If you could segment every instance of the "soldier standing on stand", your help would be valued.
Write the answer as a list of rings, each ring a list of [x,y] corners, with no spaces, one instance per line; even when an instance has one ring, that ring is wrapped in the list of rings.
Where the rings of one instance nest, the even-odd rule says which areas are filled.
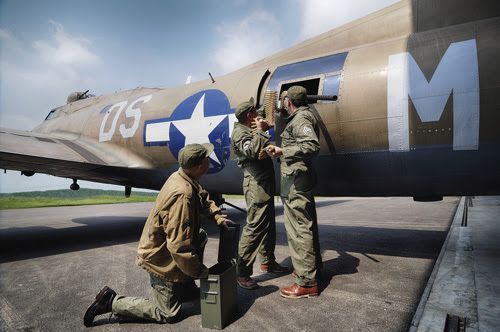
[[[282,140],[282,147],[270,146],[265,150],[271,157],[280,157],[281,163],[281,196],[283,200],[284,208],[285,224],[292,261],[294,267],[295,283],[289,287],[285,287],[280,290],[281,296],[288,298],[318,297],[318,280],[322,266],[319,242],[317,220],[314,197],[312,191],[316,183],[316,177],[312,162],[313,157],[317,155],[320,149],[319,138],[319,129],[316,117],[309,108],[307,102],[307,90],[300,86],[293,86],[287,90],[287,97],[284,98],[284,106],[289,112],[288,122],[281,136]]]
[[[236,109],[235,114],[238,120],[234,127],[231,140],[232,148],[238,159],[238,165],[244,172],[243,190],[247,206],[247,222],[243,230],[239,245],[237,268],[237,281],[240,287],[247,289],[254,289],[259,286],[251,277],[256,256],[260,253],[261,261],[260,268],[262,272],[286,273],[290,271],[276,262],[274,253],[276,240],[275,213],[274,209],[275,179],[273,161],[264,153],[263,159],[259,159],[259,154],[269,143],[270,136],[265,132],[271,127],[257,112],[252,98],[250,101],[239,104]]]

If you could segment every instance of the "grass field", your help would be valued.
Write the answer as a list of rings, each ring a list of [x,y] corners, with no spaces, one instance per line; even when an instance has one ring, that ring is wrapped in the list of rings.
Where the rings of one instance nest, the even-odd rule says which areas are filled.
[[[132,193],[131,197],[125,198],[123,192],[119,191],[112,191],[81,189],[82,191],[75,192],[68,190],[63,190],[40,192],[35,192],[8,194],[0,194],[0,210],[57,206],[91,205],[98,204],[131,203],[132,202],[152,202],[156,199],[157,193],[148,193],[138,192]]]

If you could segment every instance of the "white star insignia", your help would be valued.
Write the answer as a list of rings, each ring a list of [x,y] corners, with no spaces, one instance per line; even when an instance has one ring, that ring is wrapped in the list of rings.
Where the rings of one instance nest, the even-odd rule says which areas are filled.
[[[209,134],[229,115],[218,115],[207,117],[204,116],[204,104],[205,94],[203,94],[196,106],[190,118],[188,119],[172,121],[171,124],[175,126],[185,137],[185,145],[196,143],[201,144],[206,143],[210,143]],[[214,161],[221,164],[214,151],[209,157]]]

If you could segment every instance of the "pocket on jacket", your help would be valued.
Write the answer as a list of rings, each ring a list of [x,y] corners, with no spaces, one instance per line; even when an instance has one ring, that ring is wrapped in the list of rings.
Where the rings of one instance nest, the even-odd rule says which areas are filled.
[[[311,191],[315,185],[315,175],[313,171],[309,170],[305,172],[297,172],[294,178],[294,182],[295,188],[297,191],[302,192]]]
[[[243,185],[245,193],[245,197],[247,201],[255,204],[261,204],[268,201],[272,198],[267,191],[254,179],[250,176],[244,178],[244,185]]]

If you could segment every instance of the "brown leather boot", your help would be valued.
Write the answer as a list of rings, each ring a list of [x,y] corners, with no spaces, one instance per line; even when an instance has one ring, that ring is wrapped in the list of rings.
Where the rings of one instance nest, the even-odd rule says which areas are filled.
[[[256,281],[249,277],[237,277],[237,282],[240,287],[246,289],[252,290],[258,288],[259,286]]]
[[[113,300],[117,293],[106,285],[96,296],[94,302],[89,306],[84,315],[84,326],[88,327],[92,326],[95,316],[111,312],[112,310],[112,304]]]
[[[262,272],[275,273],[289,273],[290,270],[288,268],[281,265],[275,261],[273,261],[266,264],[262,264],[260,265],[260,269]]]
[[[296,299],[300,298],[313,297],[317,297],[318,295],[318,288],[317,284],[312,286],[301,286],[295,283],[289,287],[285,287],[280,290],[280,294],[282,297]]]

